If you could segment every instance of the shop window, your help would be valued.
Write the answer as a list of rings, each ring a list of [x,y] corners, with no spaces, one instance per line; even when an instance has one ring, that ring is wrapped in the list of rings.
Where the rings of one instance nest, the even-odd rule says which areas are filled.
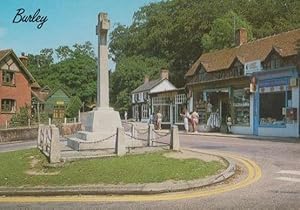
[[[175,101],[175,123],[183,123],[183,117],[179,114],[182,114],[185,107],[186,101],[186,95],[184,94],[178,94],[177,96],[176,94]]]
[[[3,71],[2,76],[2,81],[3,85],[13,85],[15,84],[14,80],[15,82],[14,76],[14,72],[8,71]]]
[[[165,122],[169,123],[170,121],[170,106],[168,105],[155,105],[153,106],[155,114],[159,111],[162,115],[162,120],[163,124]]]
[[[16,112],[16,101],[11,99],[2,99],[1,102],[1,112],[14,113]]]
[[[288,92],[281,92],[261,93],[260,96],[260,108],[259,112],[260,114],[260,125],[263,126],[284,126],[286,122],[285,118],[284,111],[287,106],[291,105],[292,98],[291,91],[286,91]]]
[[[233,90],[233,99],[234,117],[234,123],[235,125],[248,126],[250,125],[250,95],[246,93],[244,89],[239,89],[237,90]]]

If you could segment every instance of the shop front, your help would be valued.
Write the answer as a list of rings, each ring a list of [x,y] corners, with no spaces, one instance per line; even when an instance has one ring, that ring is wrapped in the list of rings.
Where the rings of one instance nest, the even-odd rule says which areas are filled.
[[[299,77],[296,68],[286,68],[281,70],[261,72],[254,74],[257,82],[257,87],[253,99],[253,134],[261,136],[271,136],[294,137],[299,137],[299,88],[298,79]]]
[[[227,132],[227,122],[228,118],[232,118],[233,128],[235,132],[248,134],[251,132],[250,127],[250,105],[249,82],[249,78],[246,76],[241,76],[238,78],[233,78],[215,81],[206,82],[202,82],[192,86],[193,97],[192,98],[192,107],[190,111],[196,111],[199,115],[199,125],[200,123],[199,131],[218,131]]]
[[[183,93],[183,89],[181,89],[177,92],[175,91],[171,91],[156,93],[151,95],[151,109],[153,114],[155,114],[159,112],[162,114],[162,126],[165,128],[169,128],[172,124],[179,125],[183,125],[183,119],[181,115],[179,114],[183,113],[183,111],[186,106],[186,95],[187,94]]]

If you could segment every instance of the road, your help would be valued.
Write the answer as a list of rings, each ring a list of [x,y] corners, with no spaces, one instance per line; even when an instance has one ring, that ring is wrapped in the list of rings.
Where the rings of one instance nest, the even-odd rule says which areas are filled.
[[[262,175],[261,179],[249,186],[232,191],[210,196],[189,199],[166,201],[136,202],[70,202],[55,203],[51,202],[41,203],[0,203],[0,209],[95,209],[175,209],[300,209],[300,143],[275,142],[271,141],[224,137],[202,136],[195,136],[181,135],[180,140],[183,147],[198,149],[204,149],[210,151],[216,151],[227,152],[241,155],[254,161],[259,165],[262,171]],[[0,152],[2,146],[0,144]]]

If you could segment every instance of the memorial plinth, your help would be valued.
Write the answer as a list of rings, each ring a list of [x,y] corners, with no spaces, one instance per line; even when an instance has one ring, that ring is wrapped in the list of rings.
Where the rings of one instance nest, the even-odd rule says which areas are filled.
[[[86,131],[81,131],[77,133],[75,137],[69,138],[67,144],[72,148],[76,150],[88,149],[109,148],[115,148],[115,135],[117,131],[117,127],[121,127],[121,121],[120,117],[119,112],[115,111],[109,107],[109,89],[108,66],[108,58],[107,35],[110,26],[110,22],[106,13],[99,13],[98,18],[98,24],[96,27],[96,33],[98,36],[98,60],[97,83],[97,107],[92,111],[88,113],[87,120],[86,124],[84,126]],[[111,137],[106,141],[100,141],[109,137]]]

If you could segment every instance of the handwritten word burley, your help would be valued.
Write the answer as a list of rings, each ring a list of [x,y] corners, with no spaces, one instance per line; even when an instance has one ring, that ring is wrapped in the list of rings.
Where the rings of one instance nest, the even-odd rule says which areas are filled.
[[[23,8],[19,8],[21,9],[17,9],[17,13],[14,18],[13,20],[13,24],[14,23],[26,22],[24,23],[30,22],[35,23],[33,22],[40,23],[37,26],[38,29],[41,29],[42,27],[48,20],[47,16],[43,16],[39,15],[40,13],[40,9],[37,9],[35,13],[32,15],[27,15],[23,13],[25,13],[25,9]]]

